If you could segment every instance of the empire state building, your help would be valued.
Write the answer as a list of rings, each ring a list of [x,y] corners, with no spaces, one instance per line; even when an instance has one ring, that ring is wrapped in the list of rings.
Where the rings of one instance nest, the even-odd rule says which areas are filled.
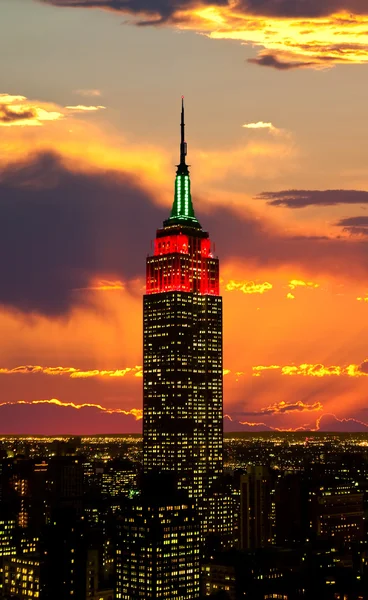
[[[144,451],[143,458],[144,472],[158,471],[175,473],[178,487],[184,490],[200,505],[208,497],[213,483],[222,474],[223,430],[222,298],[219,294],[219,261],[214,255],[209,235],[202,227],[195,215],[192,201],[189,171],[186,161],[187,145],[185,140],[184,105],[182,100],[181,123],[180,160],[176,173],[173,205],[170,216],[157,231],[153,255],[147,258],[146,273],[146,292],[144,299],[143,435]]]

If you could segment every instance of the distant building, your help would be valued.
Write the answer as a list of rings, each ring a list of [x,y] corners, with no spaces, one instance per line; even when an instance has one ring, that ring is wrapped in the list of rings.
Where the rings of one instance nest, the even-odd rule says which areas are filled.
[[[177,494],[164,483],[150,484],[138,498],[127,503],[118,525],[118,535],[116,555],[116,598],[123,600],[198,600],[200,592],[200,539],[198,518],[192,503],[185,499],[185,494]]]
[[[94,549],[89,549],[87,553],[86,574],[86,594],[85,596],[86,600],[113,600],[114,596],[114,592],[112,589],[104,590],[100,590],[100,559],[98,550]]]
[[[74,456],[59,456],[51,458],[47,472],[47,519],[50,524],[59,513],[64,513],[68,510],[72,517],[79,517],[82,513],[83,496],[84,486],[84,476],[83,463],[82,459]]]
[[[137,470],[134,464],[129,461],[115,460],[106,465],[101,468],[102,471],[100,475],[101,479],[101,492],[104,497],[115,497],[127,496],[137,489]]]
[[[37,557],[23,557],[15,556],[4,559],[3,564],[3,585],[2,592],[4,597],[8,596],[16,598],[20,600],[29,600],[34,598],[42,600],[49,597],[43,593],[41,579],[41,573],[43,569],[42,561]]]
[[[7,557],[15,555],[16,551],[14,536],[15,526],[16,528],[16,523],[14,519],[9,519],[5,518],[0,515],[0,565],[2,557]]]
[[[276,487],[275,501],[276,505],[276,516],[275,520],[276,538],[276,544],[282,546],[294,545],[296,543],[303,543],[310,538],[310,504],[309,487],[303,474],[298,473],[285,475],[278,480]]]
[[[270,473],[268,468],[263,466],[249,466],[246,473],[240,477],[240,548],[243,550],[261,548],[272,544],[272,522],[273,502],[271,494],[272,490],[272,483]]]
[[[354,484],[345,483],[336,485],[321,487],[314,492],[311,496],[312,504],[312,510],[311,523],[313,531],[319,536],[326,539],[333,539],[336,543],[343,542],[348,544],[352,542],[363,541],[365,532],[364,529],[364,494]]]
[[[214,596],[222,592],[226,593],[226,597],[229,600],[237,600],[236,589],[236,568],[235,564],[225,564],[220,561],[213,561],[204,565],[202,571],[202,587],[204,596]]]

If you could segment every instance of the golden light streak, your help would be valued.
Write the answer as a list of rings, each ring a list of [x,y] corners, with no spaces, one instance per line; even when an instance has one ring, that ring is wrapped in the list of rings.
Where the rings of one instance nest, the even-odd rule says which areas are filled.
[[[314,364],[306,363],[298,365],[289,365],[281,366],[277,365],[263,366],[261,365],[252,367],[253,376],[257,377],[261,376],[262,372],[270,370],[279,370],[282,375],[291,376],[301,376],[322,377],[339,376],[360,377],[368,375],[368,361],[364,360],[360,365],[356,364],[351,364],[344,366],[340,366],[334,365],[330,366],[326,366],[322,364]]]
[[[60,366],[52,367],[45,367],[37,365],[25,365],[10,369],[4,368],[0,368],[0,374],[6,375],[25,374],[40,374],[54,376],[66,376],[73,379],[98,377],[113,378],[120,378],[129,375],[137,377],[142,377],[142,366],[128,367],[124,369],[110,370],[100,370],[96,369],[90,370],[83,370],[72,367],[64,367]]]
[[[318,377],[331,376],[338,376],[344,373],[344,368],[337,366],[330,366],[326,367],[321,364],[302,364],[297,366],[293,365],[289,366],[285,366],[281,368],[282,375],[297,375]]]
[[[357,300],[361,302],[368,302],[368,297],[357,297]]]
[[[242,127],[248,129],[254,130],[261,129],[266,129],[272,131],[277,131],[277,128],[272,124],[273,123],[260,121],[256,123],[251,123],[243,124]]]
[[[107,408],[102,406],[99,404],[90,403],[76,404],[72,402],[64,402],[54,398],[51,399],[27,401],[21,400],[14,402],[6,402],[0,403],[0,407],[4,406],[23,405],[39,405],[46,404],[55,405],[61,407],[69,407],[78,410],[85,408],[95,408],[106,414],[117,414],[132,415],[137,420],[141,420],[143,417],[143,410],[134,408],[129,410]]]
[[[245,281],[237,282],[231,279],[228,284],[227,283],[225,287],[227,291],[234,291],[234,290],[243,292],[245,294],[263,294],[268,291],[272,290],[272,284],[268,282],[260,283],[256,283],[253,281]]]
[[[77,105],[73,106],[66,106],[65,108],[70,111],[75,112],[95,112],[101,110],[106,109],[106,107],[102,105],[93,106],[93,105],[88,106],[84,105]]]
[[[264,427],[269,430],[280,432],[285,432],[312,431],[310,432],[320,431],[321,427],[321,421],[327,417],[331,417],[338,423],[349,424],[357,424],[363,426],[364,428],[368,428],[368,423],[359,420],[354,418],[339,418],[336,414],[332,413],[324,413],[318,417],[314,426],[311,424],[305,424],[295,428],[289,427],[276,427],[266,424],[262,422],[256,422],[240,421],[239,424],[244,425],[251,427]]]
[[[274,429],[262,422],[255,422],[241,421],[239,422],[241,425],[245,425],[251,427],[261,427],[259,426],[265,427],[268,429]]]
[[[259,365],[261,366],[253,366],[252,369],[254,378],[255,377],[260,377],[262,372],[264,371],[273,370],[279,370],[281,367],[277,365],[273,365],[265,366]]]
[[[312,288],[316,289],[320,287],[320,285],[316,283],[308,281],[306,282],[302,280],[301,280],[294,279],[289,282],[288,286],[291,290],[295,290],[298,287],[303,287]]]

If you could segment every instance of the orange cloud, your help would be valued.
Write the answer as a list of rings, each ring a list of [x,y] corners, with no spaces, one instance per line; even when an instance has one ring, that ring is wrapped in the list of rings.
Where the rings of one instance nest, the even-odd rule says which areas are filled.
[[[10,127],[11,126],[41,126],[46,121],[54,121],[63,118],[63,113],[56,109],[50,104],[32,101],[23,96],[6,94],[0,94],[0,126]]]
[[[78,105],[74,106],[66,106],[65,108],[70,111],[73,112],[95,112],[101,110],[106,109],[106,107],[101,105],[94,106],[92,105],[87,106],[85,105]]]
[[[245,44],[259,48],[259,56],[249,62],[284,70],[300,67],[325,68],[338,64],[363,64],[368,62],[368,15],[356,15],[345,12],[314,18],[290,18],[273,16],[267,17],[243,13],[242,4],[232,3],[226,5],[201,7],[190,11],[181,11],[175,16],[180,28],[200,30],[212,39],[237,40]]]
[[[171,4],[119,2],[112,0],[42,0],[57,6],[72,7],[101,8],[122,13],[139,15],[139,24],[166,25],[198,31],[214,39],[236,40],[259,49],[258,57],[249,61],[256,64],[273,67],[282,70],[305,67],[320,69],[337,64],[363,64],[368,62],[368,18],[367,11],[363,9],[363,0],[359,2],[344,1],[326,2],[319,0],[304,2],[280,2],[252,0],[241,2],[216,3],[192,1]],[[353,14],[358,11],[366,14]]]
[[[85,171],[94,173],[108,169],[115,171],[118,178],[121,173],[128,174],[133,178],[135,174],[139,174],[140,184],[146,184],[152,190],[152,180],[161,192],[157,199],[158,203],[166,203],[171,195],[172,179],[166,176],[172,171],[170,153],[158,145],[145,145],[140,142],[132,141],[106,127],[102,128],[97,124],[85,121],[96,111],[77,110],[73,111],[59,105],[27,100],[24,96],[11,96],[3,94],[0,98],[0,125],[33,125],[33,127],[7,127],[5,136],[0,137],[0,159],[3,165],[12,164],[44,152],[56,151],[70,171]],[[1,113],[3,105],[12,111],[11,118]],[[22,114],[13,114],[16,110],[23,110]],[[147,164],[146,156],[152,157]],[[13,107],[19,105],[19,109]]]
[[[6,375],[23,374],[40,374],[54,376],[66,376],[73,379],[82,378],[80,379],[95,377],[119,378],[128,375],[138,377],[142,377],[142,366],[128,367],[124,369],[110,370],[101,370],[97,369],[89,370],[83,370],[72,367],[63,367],[59,366],[55,367],[46,367],[35,365],[25,365],[12,368],[13,369],[0,368],[0,374]]]
[[[320,285],[316,283],[308,281],[306,281],[294,279],[289,282],[288,287],[293,290],[297,288],[298,287],[312,288],[316,289],[320,287]]]
[[[265,129],[273,133],[276,133],[281,131],[270,122],[266,122],[260,121],[259,122],[253,123],[247,123],[242,125],[242,127],[247,129],[254,130]]]
[[[272,365],[266,366],[261,365],[257,366],[253,366],[252,369],[254,378],[255,377],[260,377],[262,372],[264,371],[273,370],[279,370],[281,367],[277,365]]]
[[[241,421],[239,422],[241,425],[245,425],[251,427],[263,427],[263,426],[267,429],[271,428],[264,423],[262,422],[255,422]]]
[[[252,281],[245,281],[237,282],[231,279],[227,285],[226,283],[225,289],[228,291],[240,291],[246,294],[263,294],[266,292],[271,290],[273,286],[268,282],[260,283],[256,283]]]
[[[346,366],[338,366],[334,365],[330,366],[326,366],[321,364],[312,364],[306,363],[298,365],[289,365],[281,366],[277,365],[263,366],[262,365],[252,367],[253,376],[259,377],[262,372],[269,370],[279,370],[282,375],[296,376],[296,375],[316,377],[335,376],[340,376],[359,377],[368,375],[368,360],[364,360],[360,365],[356,364],[350,364]]]
[[[228,180],[232,177],[239,177],[239,172],[243,178],[258,177],[270,180],[285,174],[289,175],[297,166],[297,161],[300,151],[297,145],[290,136],[273,136],[265,140],[252,140],[244,142],[235,146],[210,150],[204,150],[195,148],[191,148],[191,156],[193,161],[201,174],[201,182],[208,187],[219,181]],[[242,208],[244,205],[244,195],[242,192],[241,201]]]
[[[143,413],[141,409],[135,409],[135,408],[128,410],[107,408],[97,404],[90,403],[76,404],[72,402],[63,402],[57,399],[51,398],[53,399],[38,400],[28,401],[20,400],[16,402],[8,402],[0,403],[0,407],[8,406],[21,405],[40,405],[45,404],[56,405],[62,407],[68,407],[73,408],[78,410],[85,408],[95,408],[106,414],[117,414],[130,415],[134,416],[137,421],[143,419]]]
[[[267,407],[260,410],[261,413],[268,414],[286,414],[292,412],[304,412],[319,411],[323,409],[323,405],[319,402],[316,402],[312,404],[307,404],[302,401],[298,401],[293,403],[289,403],[283,401],[275,403]]]

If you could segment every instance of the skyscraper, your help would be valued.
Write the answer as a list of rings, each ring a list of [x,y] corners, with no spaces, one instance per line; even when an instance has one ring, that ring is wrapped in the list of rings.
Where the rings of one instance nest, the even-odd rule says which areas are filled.
[[[189,171],[186,161],[187,147],[185,140],[184,105],[182,100],[180,161],[177,167],[173,204],[170,216],[156,234],[153,256],[147,257],[146,293],[144,297],[144,332],[143,409],[144,471],[170,471],[176,474],[179,488],[187,490],[192,499],[206,498],[213,482],[222,472],[223,420],[222,403],[222,299],[219,294],[219,260],[214,256],[208,233],[201,226],[195,215],[191,195]]]

